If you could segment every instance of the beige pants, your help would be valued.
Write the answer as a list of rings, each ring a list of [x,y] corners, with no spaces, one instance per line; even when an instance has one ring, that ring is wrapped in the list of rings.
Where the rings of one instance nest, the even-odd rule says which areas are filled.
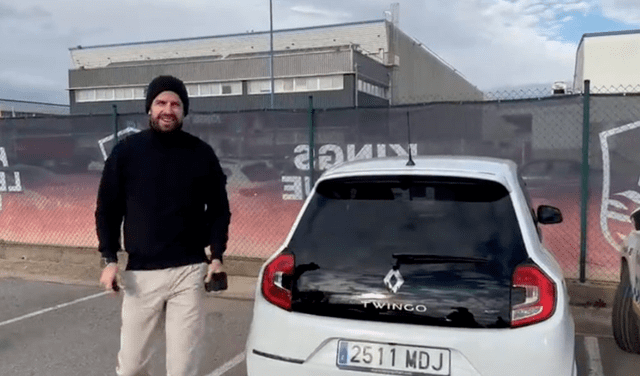
[[[155,351],[164,319],[166,341],[166,376],[198,376],[203,349],[202,348],[205,318],[202,303],[204,288],[203,280],[206,272],[206,263],[158,270],[144,271],[126,271],[122,273],[124,295],[122,310],[121,343],[116,370],[118,376],[150,376],[156,374],[150,361]]]

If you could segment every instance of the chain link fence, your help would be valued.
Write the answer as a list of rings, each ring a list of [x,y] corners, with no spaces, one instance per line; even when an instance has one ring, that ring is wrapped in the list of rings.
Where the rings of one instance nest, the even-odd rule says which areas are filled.
[[[409,148],[414,155],[452,154],[509,158],[519,165],[535,206],[543,203],[560,207],[564,216],[564,223],[543,228],[543,236],[569,278],[580,278],[584,272],[589,280],[618,280],[619,264],[617,248],[631,228],[627,215],[640,204],[638,189],[640,160],[635,146],[640,139],[640,98],[630,92],[620,93],[613,88],[611,93],[603,89],[594,89],[592,93],[553,95],[548,91],[528,91],[485,94],[486,101],[425,103],[418,105],[376,108],[257,111],[220,113],[192,113],[185,120],[185,130],[208,142],[215,149],[227,177],[232,216],[228,254],[256,258],[265,258],[274,253],[286,237],[314,181],[324,170],[344,161],[408,154]],[[145,114],[116,114],[104,116],[63,116],[0,119],[0,239],[9,242],[97,247],[94,218],[96,194],[104,161],[117,141],[148,127]],[[583,160],[588,160],[588,180],[583,182]],[[584,183],[589,196],[580,194]]]
[[[624,239],[633,228],[629,218],[630,213],[640,206],[639,180],[640,174],[640,156],[637,151],[640,144],[640,98],[637,94],[639,86],[621,86],[613,88],[593,88],[589,102],[590,162],[598,174],[594,180],[599,180],[598,189],[591,197],[589,209],[590,213],[589,240],[589,251],[587,255],[587,279],[598,280],[617,280],[619,276],[620,256],[618,251]]]

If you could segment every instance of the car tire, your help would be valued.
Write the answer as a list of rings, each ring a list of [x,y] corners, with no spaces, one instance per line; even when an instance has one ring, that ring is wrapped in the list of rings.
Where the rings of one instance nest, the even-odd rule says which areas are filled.
[[[612,327],[615,341],[620,348],[625,351],[631,353],[640,353],[640,330],[638,322],[639,321],[633,310],[632,303],[632,289],[629,280],[628,272],[624,269],[621,275],[621,280],[617,288],[613,304],[612,321]]]

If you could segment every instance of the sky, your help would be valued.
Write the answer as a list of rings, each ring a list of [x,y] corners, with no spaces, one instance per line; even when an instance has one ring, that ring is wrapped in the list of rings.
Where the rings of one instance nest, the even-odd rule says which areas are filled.
[[[459,71],[470,83],[487,92],[528,87],[550,87],[554,81],[566,81],[571,87],[577,46],[584,33],[640,29],[640,0],[350,0],[272,0],[274,30],[383,19],[394,3],[399,3],[398,27]],[[78,46],[89,46],[233,34],[269,30],[269,0],[0,0],[0,99],[7,99],[62,104],[68,104],[68,71],[72,67],[69,49]]]

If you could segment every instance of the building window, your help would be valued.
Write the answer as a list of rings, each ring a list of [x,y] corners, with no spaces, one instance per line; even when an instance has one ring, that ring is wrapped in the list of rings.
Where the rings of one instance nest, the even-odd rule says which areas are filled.
[[[113,100],[114,98],[114,89],[97,89],[96,92],[96,101],[106,101]]]
[[[95,90],[76,90],[75,92],[75,96],[76,102],[88,102],[95,101]]]
[[[359,91],[378,97],[385,99],[389,99],[388,96],[388,89],[384,87],[360,80],[358,80],[357,87]]]
[[[332,90],[337,87],[340,89],[343,89],[344,84],[343,80],[343,76],[339,75],[341,76],[331,76],[319,77],[319,90]]]
[[[334,76],[310,77],[302,77],[278,79],[274,79],[274,93],[280,93],[303,92],[315,91],[334,90],[344,90],[344,79],[342,75],[332,75]],[[257,80],[248,82],[248,94],[266,94],[270,93],[270,88],[271,84],[270,80]]]
[[[134,95],[134,99],[145,99],[146,97],[146,89],[142,87],[137,87],[133,89]]]
[[[82,89],[75,90],[75,96],[76,102],[116,101],[129,100],[144,100],[146,97],[146,87],[120,87],[116,88]],[[229,95],[242,95],[242,82],[230,82],[228,83],[211,83],[189,84],[186,85],[189,97],[199,97]]]
[[[261,94],[270,93],[270,86],[271,84],[269,80],[261,80],[259,81],[249,81],[248,84],[248,94]],[[276,88],[275,92],[278,92],[277,88]],[[278,81],[280,80],[276,80],[274,81]]]
[[[298,78],[294,79],[294,90],[297,91],[307,91],[312,89],[307,89],[307,81],[311,82],[314,78],[308,78],[310,79],[304,78]]]
[[[288,78],[290,79],[285,79],[277,80],[282,82],[282,88],[281,92],[290,92],[294,91],[294,79],[292,78]]]
[[[132,100],[134,97],[134,89],[132,88],[119,88],[115,89],[115,99],[118,100]]]
[[[145,99],[145,87],[125,87],[123,88],[111,88],[89,89],[81,89],[75,90],[75,98],[76,102],[116,101],[125,100]]]
[[[198,94],[192,96],[210,96],[214,95],[214,90],[216,89],[213,84],[203,84],[199,85],[196,85],[199,89],[194,91]]]
[[[230,82],[228,83],[209,83],[187,84],[186,86],[190,97],[203,97],[212,96],[235,95],[242,95],[242,82]]]

